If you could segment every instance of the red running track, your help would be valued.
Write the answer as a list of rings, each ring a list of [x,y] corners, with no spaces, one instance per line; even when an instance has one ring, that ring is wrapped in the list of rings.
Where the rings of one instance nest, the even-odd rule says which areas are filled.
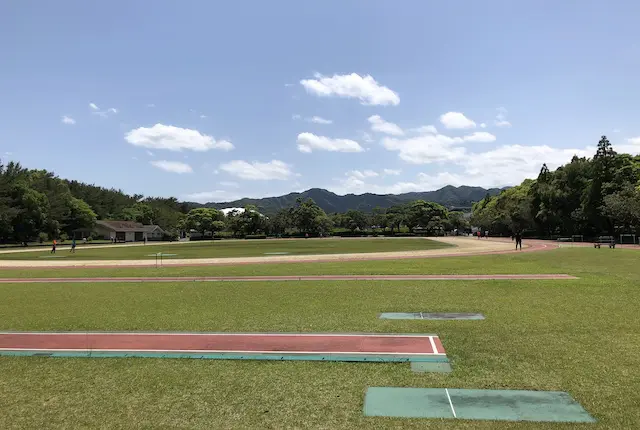
[[[277,334],[209,333],[41,333],[19,333],[5,332],[0,334],[0,351],[41,351],[134,352],[191,352],[214,353],[252,353],[322,354],[404,355],[440,356],[447,355],[437,335],[355,334]]]

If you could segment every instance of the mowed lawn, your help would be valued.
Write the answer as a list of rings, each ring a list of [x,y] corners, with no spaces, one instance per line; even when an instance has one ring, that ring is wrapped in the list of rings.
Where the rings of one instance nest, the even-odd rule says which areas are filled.
[[[69,246],[59,247],[55,255],[51,254],[49,248],[28,252],[0,253],[0,259],[59,259],[155,259],[155,254],[160,253],[164,254],[163,258],[221,258],[278,255],[298,255],[408,251],[424,250],[450,247],[451,245],[423,238],[328,238],[324,239],[280,239],[228,240],[162,244],[135,245],[92,248],[79,245],[72,254]]]
[[[640,268],[638,251],[587,248],[504,255],[398,261],[268,265],[244,267],[136,269],[136,274],[186,274],[185,269],[210,270],[215,274],[406,273],[565,273],[580,276],[580,280],[542,281],[263,282],[127,284],[0,284],[0,330],[128,330],[276,332],[396,332],[435,333],[440,335],[455,369],[449,374],[411,373],[408,364],[232,361],[173,359],[73,359],[0,357],[0,428],[316,428],[339,429],[367,428],[510,429],[640,429],[640,377],[640,322],[638,318]],[[556,390],[569,391],[599,422],[583,425],[439,420],[406,420],[362,417],[363,394],[368,386],[388,386]],[[377,319],[378,313],[388,311],[464,311],[485,313],[485,321],[394,321]],[[61,276],[118,274],[112,269],[65,269],[54,272]],[[34,272],[5,270],[4,276],[38,275]],[[121,272],[131,276],[131,268]]]

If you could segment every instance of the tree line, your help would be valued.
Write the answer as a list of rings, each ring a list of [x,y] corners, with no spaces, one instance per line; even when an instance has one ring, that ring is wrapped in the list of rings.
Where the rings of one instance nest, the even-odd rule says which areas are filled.
[[[266,217],[259,213],[255,206],[246,206],[243,211],[235,210],[225,215],[222,211],[211,208],[196,208],[189,211],[181,224],[182,229],[195,231],[203,238],[228,235],[235,237],[292,236],[324,236],[332,234],[344,236],[370,234],[415,234],[436,235],[455,230],[462,232],[469,230],[469,224],[462,212],[450,212],[443,206],[436,203],[419,200],[387,208],[375,208],[371,213],[355,210],[350,210],[344,213],[336,213],[328,214],[310,198],[305,199],[299,198],[292,207],[280,210],[274,216]]]
[[[471,223],[498,235],[508,235],[521,230],[529,235],[549,238],[574,236],[595,237],[599,235],[640,234],[640,157],[616,153],[606,136],[601,136],[596,152],[592,158],[574,156],[570,162],[551,172],[544,164],[535,180],[527,179],[522,184],[506,190],[495,196],[488,196],[473,205]]]
[[[418,200],[384,209],[376,208],[370,213],[355,210],[328,214],[311,199],[298,199],[292,207],[284,209],[269,217],[262,215],[255,206],[246,206],[244,211],[232,212],[225,216],[221,211],[179,201],[175,198],[145,197],[141,195],[128,195],[120,190],[110,189],[63,179],[48,171],[27,169],[16,162],[10,162],[5,165],[0,162],[0,243],[25,243],[70,238],[76,229],[92,229],[98,220],[122,220],[159,225],[172,238],[178,237],[181,232],[194,230],[204,237],[216,235],[240,237],[263,235],[307,235],[314,236],[334,234],[348,235],[353,234],[438,234],[443,231],[468,229],[469,225],[461,212],[451,212],[437,203]]]
[[[180,203],[174,198],[145,198],[141,195],[128,195],[120,190],[108,189],[75,181],[64,180],[45,170],[31,170],[25,168],[16,162],[10,162],[5,165],[0,162],[0,243],[24,243],[71,237],[73,230],[83,228],[92,228],[98,219],[115,219],[159,225],[171,235],[176,235],[179,223],[192,207],[186,203]]]

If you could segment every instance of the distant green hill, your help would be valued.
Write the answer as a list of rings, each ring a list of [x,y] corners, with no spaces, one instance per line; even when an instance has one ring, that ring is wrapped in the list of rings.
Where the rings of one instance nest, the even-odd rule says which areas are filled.
[[[461,187],[447,186],[435,191],[406,193],[396,195],[392,194],[382,195],[368,193],[359,195],[349,194],[342,196],[324,189],[313,188],[301,193],[292,193],[282,196],[257,199],[242,199],[230,202],[214,203],[207,203],[202,206],[220,209],[230,207],[243,207],[247,205],[255,205],[263,213],[268,215],[276,213],[280,209],[293,206],[297,198],[312,198],[326,213],[345,212],[352,209],[368,212],[377,207],[387,208],[396,205],[419,199],[436,202],[450,208],[465,209],[469,210],[473,203],[485,198],[485,194],[496,195],[502,190],[495,188],[487,189],[480,187],[459,186]]]

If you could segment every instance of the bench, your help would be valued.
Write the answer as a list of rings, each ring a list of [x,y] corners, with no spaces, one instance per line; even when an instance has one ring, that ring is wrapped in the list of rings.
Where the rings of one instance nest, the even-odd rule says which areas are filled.
[[[599,236],[595,243],[594,244],[594,248],[600,248],[602,244],[603,245],[608,245],[609,248],[615,248],[616,243],[615,242],[615,238],[611,236]]]

